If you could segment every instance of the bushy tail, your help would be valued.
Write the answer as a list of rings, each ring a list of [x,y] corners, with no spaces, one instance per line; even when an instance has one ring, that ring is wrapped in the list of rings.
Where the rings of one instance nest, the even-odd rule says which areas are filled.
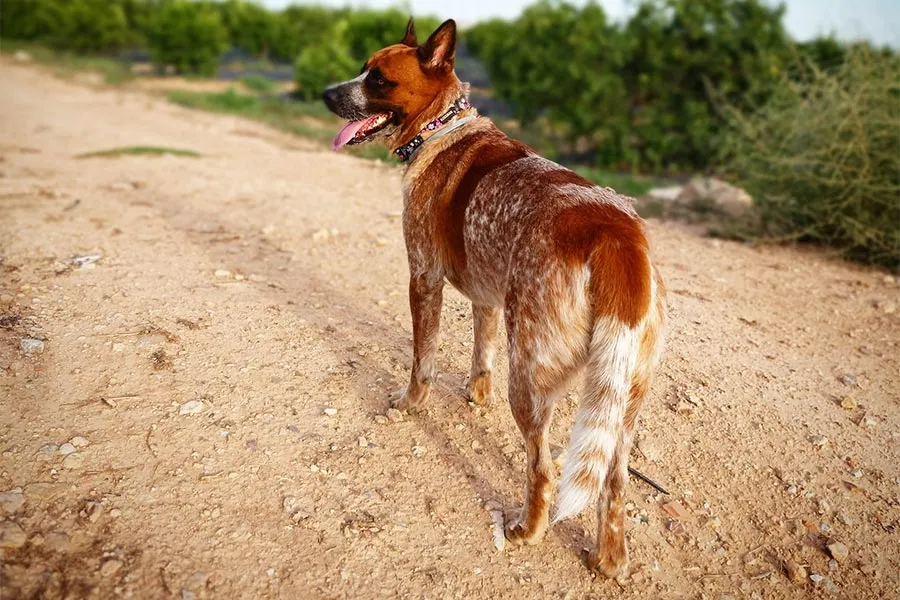
[[[595,323],[590,343],[585,386],[566,453],[554,523],[575,516],[597,500],[622,434],[625,411],[629,400],[632,377],[637,362],[639,347],[638,332],[614,317],[602,317]]]

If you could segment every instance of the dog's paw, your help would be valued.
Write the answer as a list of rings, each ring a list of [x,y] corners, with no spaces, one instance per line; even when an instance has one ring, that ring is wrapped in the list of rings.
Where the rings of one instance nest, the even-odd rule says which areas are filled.
[[[490,406],[494,401],[492,379],[490,374],[480,375],[471,377],[467,385],[466,390],[468,399],[476,405],[484,407]]]
[[[611,579],[622,579],[627,575],[629,564],[628,553],[624,546],[610,551],[604,549],[591,551],[588,557],[588,567]]]
[[[516,508],[505,511],[505,522],[504,532],[507,539],[510,543],[521,545],[534,545],[538,543],[542,540],[546,527],[540,528],[530,532],[525,525],[523,517],[523,508]]]
[[[392,407],[402,411],[406,411],[412,414],[416,413],[427,401],[430,394],[430,384],[411,386],[404,390],[399,390],[391,394],[390,398]]]

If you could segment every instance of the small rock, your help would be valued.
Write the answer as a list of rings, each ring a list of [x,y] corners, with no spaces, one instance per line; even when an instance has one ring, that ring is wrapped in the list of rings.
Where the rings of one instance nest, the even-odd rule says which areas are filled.
[[[882,311],[886,314],[893,314],[897,312],[897,304],[894,302],[887,301],[889,302],[884,302],[881,306]]]
[[[337,415],[338,411],[336,408],[331,407],[327,407],[323,409],[323,413],[328,416],[333,416]]]
[[[828,438],[824,436],[820,435],[812,435],[807,438],[809,442],[813,445],[817,447],[822,447],[828,444]]]
[[[789,559],[784,561],[784,570],[789,580],[793,583],[800,585],[804,584],[807,577],[807,572],[805,568],[792,560]]]
[[[845,563],[849,555],[849,550],[847,546],[840,542],[831,542],[827,547],[830,554],[838,563]]]
[[[179,410],[179,414],[186,415],[190,415],[202,413],[205,408],[204,403],[200,400],[193,400],[183,403]]]
[[[387,424],[390,422],[388,418],[386,416],[382,415],[376,415],[374,418],[375,423],[382,425]]]
[[[214,275],[217,278],[230,278],[232,275],[231,271],[224,269],[219,269],[215,270]]]
[[[364,448],[368,448],[369,444],[368,440],[363,436],[358,437],[358,443],[359,447]]]
[[[857,468],[857,469],[852,470],[850,473],[852,477],[858,479],[863,477],[863,472],[862,470]]]
[[[42,353],[44,350],[44,342],[41,340],[33,338],[24,338],[20,340],[20,348],[24,354],[29,355],[37,353]]]
[[[76,447],[72,444],[67,442],[63,444],[59,447],[59,451],[61,455],[67,456],[76,452]]]
[[[836,516],[836,518],[841,524],[849,526],[853,526],[855,523],[855,521],[843,511],[839,511]]]
[[[855,386],[857,383],[857,378],[856,374],[852,373],[848,373],[843,375],[838,379],[842,382],[841,383],[847,386]]]
[[[393,423],[398,423],[404,420],[403,414],[398,410],[394,408],[391,408],[386,411],[386,415],[389,420]]]
[[[53,456],[59,449],[57,445],[48,443],[41,446],[37,452],[39,458],[47,459]]]
[[[414,445],[416,446],[413,446],[412,451],[413,456],[417,458],[421,458],[425,454],[426,450],[423,446],[418,445]]]
[[[85,447],[89,445],[89,441],[85,438],[81,436],[76,436],[70,439],[69,443],[77,448]]]
[[[322,241],[327,240],[330,236],[330,232],[326,229],[320,229],[312,234],[312,239],[315,241]]]
[[[694,414],[695,410],[695,405],[691,404],[691,403],[684,400],[679,400],[674,407],[674,411],[678,414],[684,416],[690,416]]]
[[[83,463],[83,456],[76,452],[66,456],[62,463],[62,467],[68,469],[76,469],[81,467]]]
[[[25,504],[25,499],[21,488],[16,488],[14,489],[0,493],[0,510],[7,514],[14,513]]]
[[[813,574],[809,575],[809,579],[813,582],[814,585],[819,586],[821,582],[825,579],[822,575],[813,573],[815,574]]]
[[[866,427],[873,427],[878,424],[878,420],[870,416],[866,415],[861,421],[861,424]]]
[[[123,567],[123,563],[120,561],[115,559],[111,559],[106,561],[101,565],[100,570],[100,574],[104,577],[109,577],[115,574]]]
[[[845,396],[841,401],[841,407],[846,410],[855,410],[857,407],[857,402],[853,396]]]
[[[18,524],[7,521],[0,523],[0,549],[17,549],[21,547],[26,543],[27,539],[26,535]]]
[[[483,445],[477,440],[473,440],[471,444],[472,450],[479,454],[483,452]]]
[[[661,507],[663,511],[673,518],[679,520],[683,520],[688,518],[689,514],[683,506],[678,501],[673,501],[663,504]]]
[[[504,518],[504,514],[502,510],[493,510],[489,513],[491,518],[493,538],[495,549],[499,552],[503,552],[505,545]]]

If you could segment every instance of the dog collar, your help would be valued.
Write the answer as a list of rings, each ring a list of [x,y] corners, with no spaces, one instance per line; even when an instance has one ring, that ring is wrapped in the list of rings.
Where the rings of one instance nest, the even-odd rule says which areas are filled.
[[[432,137],[437,137],[437,133],[426,138],[422,135],[436,131],[445,125],[463,111],[471,107],[469,100],[465,97],[461,97],[454,102],[446,112],[439,117],[428,123],[412,140],[396,149],[394,152],[402,163],[410,160],[424,143],[428,139]],[[472,119],[468,119],[457,124],[461,125]],[[449,130],[440,133],[449,133]]]

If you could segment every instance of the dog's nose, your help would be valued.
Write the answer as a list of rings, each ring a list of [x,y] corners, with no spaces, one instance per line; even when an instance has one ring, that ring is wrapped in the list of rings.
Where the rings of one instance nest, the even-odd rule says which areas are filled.
[[[328,107],[333,107],[335,104],[337,99],[337,95],[336,91],[334,87],[329,87],[322,92],[322,98],[325,103]]]

